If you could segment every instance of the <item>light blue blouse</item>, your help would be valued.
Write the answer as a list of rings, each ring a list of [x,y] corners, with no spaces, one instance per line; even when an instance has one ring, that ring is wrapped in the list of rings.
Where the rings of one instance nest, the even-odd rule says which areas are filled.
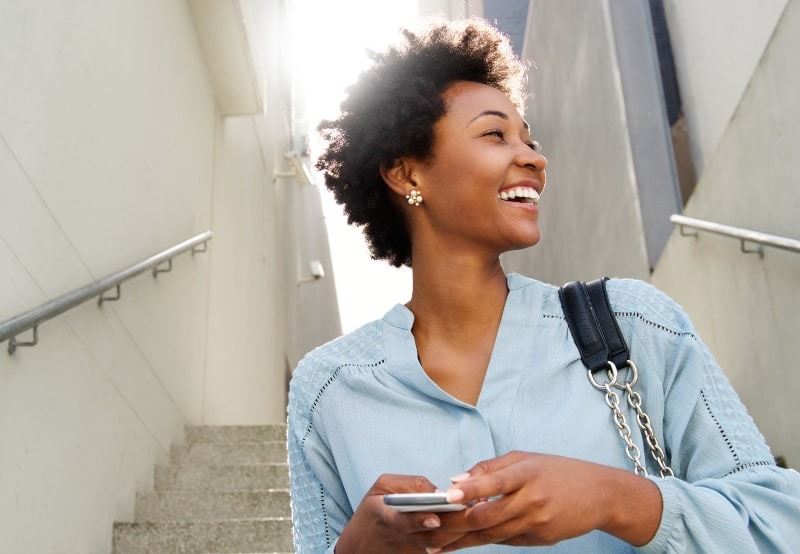
[[[485,380],[476,407],[462,402],[440,389],[421,368],[412,332],[413,313],[398,304],[382,318],[312,351],[299,363],[291,382],[288,412],[288,439],[295,546],[298,554],[332,552],[340,533],[369,488],[382,473],[424,475],[442,489],[449,487],[449,478],[484,460],[515,450],[556,454],[632,470],[602,393],[591,386],[568,329],[555,287],[514,274],[507,276],[509,292]],[[548,547],[551,552],[800,552],[800,473],[778,467],[749,415],[684,313],[670,298],[644,282],[615,278],[607,283],[611,303],[640,372],[638,391],[677,478],[652,477],[662,492],[664,507],[660,528],[650,544],[638,549],[599,531]],[[635,415],[622,397],[621,404],[651,474],[659,473],[637,430]],[[465,551],[488,553],[540,551],[545,549],[490,545]]]

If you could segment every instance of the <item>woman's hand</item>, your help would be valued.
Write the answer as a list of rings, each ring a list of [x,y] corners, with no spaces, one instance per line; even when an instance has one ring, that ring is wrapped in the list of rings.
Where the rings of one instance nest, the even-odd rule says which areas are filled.
[[[448,491],[449,502],[476,503],[462,513],[464,518],[446,519],[442,528],[448,531],[466,532],[465,536],[441,549],[446,552],[470,546],[494,543],[512,545],[552,545],[562,540],[579,536],[596,529],[606,532],[634,545],[645,545],[656,532],[660,522],[662,507],[660,491],[653,482],[628,471],[574,459],[550,455],[512,452],[497,458],[479,463],[466,473],[453,479],[454,484]]]
[[[403,513],[388,507],[384,503],[382,495],[390,493],[421,492],[433,492],[437,489],[426,477],[387,474],[380,477],[367,493],[343,531],[336,546],[336,554],[388,552],[401,554],[408,553],[418,554],[444,547],[464,536],[464,532],[437,531],[441,525],[441,518],[436,513],[422,512]]]

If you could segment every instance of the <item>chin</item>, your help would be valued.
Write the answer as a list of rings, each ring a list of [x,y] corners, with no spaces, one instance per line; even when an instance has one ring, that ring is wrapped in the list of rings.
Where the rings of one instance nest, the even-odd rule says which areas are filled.
[[[538,231],[535,235],[529,236],[522,240],[518,241],[514,244],[507,250],[511,251],[522,250],[534,246],[540,242],[540,237]]]
[[[521,248],[526,248],[538,244],[541,238],[540,230],[537,226],[536,228],[532,230],[527,233],[523,240],[524,244]]]

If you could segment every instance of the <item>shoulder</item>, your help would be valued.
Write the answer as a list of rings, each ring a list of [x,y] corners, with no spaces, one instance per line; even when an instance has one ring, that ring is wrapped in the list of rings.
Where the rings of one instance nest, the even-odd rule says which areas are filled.
[[[606,281],[606,287],[612,308],[617,317],[634,318],[645,324],[662,331],[676,335],[696,335],[695,330],[686,312],[669,296],[654,286],[641,280],[617,278]]]
[[[351,368],[368,367],[380,364],[383,359],[382,320],[375,320],[354,331],[342,336],[312,350],[301,360],[292,375],[290,387],[290,398],[299,396],[314,395],[341,372]]]
[[[542,316],[546,318],[558,318],[563,319],[563,313],[560,306],[560,302],[558,294],[558,287],[538,280],[515,273],[512,273],[507,276],[508,289],[517,293],[514,297],[516,301],[526,306],[530,313],[538,312]]]
[[[618,318],[633,318],[652,327],[678,335],[694,335],[695,331],[690,319],[684,310],[669,296],[654,286],[641,280],[625,278],[613,278],[606,281],[606,288],[612,308]],[[564,314],[559,295],[559,287],[516,274],[510,274],[508,281],[510,290],[517,290],[521,293],[519,297],[520,301],[537,308],[545,319],[564,320]]]

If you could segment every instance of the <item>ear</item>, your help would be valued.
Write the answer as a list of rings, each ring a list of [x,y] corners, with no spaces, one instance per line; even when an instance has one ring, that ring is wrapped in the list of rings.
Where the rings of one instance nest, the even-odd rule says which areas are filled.
[[[404,197],[412,190],[415,185],[412,178],[411,164],[411,160],[405,157],[401,157],[394,160],[391,165],[380,164],[380,173],[382,178],[388,187],[397,194]]]

